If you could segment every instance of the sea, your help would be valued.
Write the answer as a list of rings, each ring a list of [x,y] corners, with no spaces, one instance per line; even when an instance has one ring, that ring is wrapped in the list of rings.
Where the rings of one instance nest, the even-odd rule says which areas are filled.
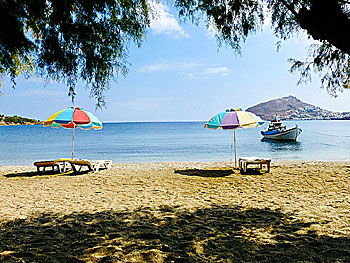
[[[117,163],[136,163],[177,162],[181,161],[192,162],[223,161],[234,161],[233,130],[213,130],[204,128],[205,121],[197,121],[195,122],[141,122],[119,123],[105,123],[102,130],[83,130],[77,129],[75,135],[74,158],[95,160],[102,159],[107,159]],[[313,161],[319,160],[328,161],[339,161],[350,160],[350,120],[300,120],[282,122],[288,127],[294,127],[296,123],[303,130],[296,142],[283,142],[263,141],[260,131],[267,128],[268,122],[264,127],[258,128],[240,129],[236,130],[237,157],[255,156],[269,158],[278,161],[298,160]],[[30,126],[0,126],[0,165],[31,165],[34,161],[64,158],[71,158],[73,130],[69,129],[44,127],[40,125]]]

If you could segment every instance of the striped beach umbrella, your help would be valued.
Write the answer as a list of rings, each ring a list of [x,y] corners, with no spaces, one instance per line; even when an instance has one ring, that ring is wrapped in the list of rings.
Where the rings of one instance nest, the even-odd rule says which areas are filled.
[[[235,163],[235,167],[237,167],[236,148],[236,140],[235,131],[236,129],[251,128],[259,127],[263,126],[265,122],[261,118],[250,112],[244,111],[239,108],[237,109],[228,109],[223,112],[221,112],[214,116],[206,123],[204,127],[211,129],[216,129],[221,128],[225,130],[230,129],[234,129],[234,141]]]
[[[74,156],[74,149],[75,129],[78,128],[87,130],[92,129],[102,129],[103,126],[101,121],[93,114],[80,108],[69,107],[69,108],[60,111],[54,114],[50,117],[44,122],[44,127],[51,126],[49,127],[57,128],[61,127],[65,128],[69,128],[73,129],[72,153],[72,160]]]

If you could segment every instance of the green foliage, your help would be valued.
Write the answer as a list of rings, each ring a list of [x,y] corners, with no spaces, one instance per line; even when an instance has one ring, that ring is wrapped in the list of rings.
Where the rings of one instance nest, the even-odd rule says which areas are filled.
[[[300,71],[301,77],[298,83],[306,83],[311,81],[312,69],[316,72],[321,73],[322,79],[321,77],[322,87],[326,88],[329,93],[333,96],[337,96],[337,92],[346,89],[350,89],[350,57],[339,50],[335,48],[331,45],[326,42],[320,45],[311,45],[308,58],[311,60],[309,61],[301,61],[294,59],[288,60],[292,63],[291,72]]]
[[[243,0],[231,0],[227,1],[213,0],[215,1],[207,0],[175,0],[175,5],[179,10],[179,15],[182,17],[186,17],[196,22],[204,14],[207,22],[207,26],[215,26],[217,33],[217,37],[220,45],[224,42],[229,45],[238,53],[240,52],[240,43],[245,41],[247,36],[251,33],[256,31],[263,23],[264,18],[263,13],[263,5],[259,1]]]
[[[128,74],[128,47],[132,42],[140,46],[150,22],[149,17],[152,11],[145,0],[0,0],[0,78],[8,74],[15,86],[15,78],[21,74],[27,77],[35,75],[65,83],[69,89],[69,94],[74,100],[76,84],[79,78],[84,80],[91,92],[91,96],[97,100],[97,106],[104,106],[104,91],[109,88],[110,82],[115,76]],[[300,71],[301,75],[300,83],[310,80],[312,70],[322,75],[322,85],[333,95],[344,88],[349,88],[350,20],[350,1],[345,0],[173,0],[174,5],[178,8],[180,17],[196,22],[204,16],[208,27],[215,26],[219,45],[225,43],[233,48],[239,54],[241,45],[247,37],[263,27],[265,16],[271,16],[271,25],[276,36],[282,41],[294,36],[300,32],[306,32],[310,38],[318,40],[317,44],[313,45],[306,61],[290,60],[292,64],[291,72]]]
[[[14,116],[10,116],[0,115],[0,122],[3,121],[8,124],[16,124],[33,123],[37,123],[38,121],[33,119],[22,117],[16,115]]]
[[[147,0],[99,0],[95,1],[75,0],[0,0],[0,74],[10,75],[13,83],[19,74],[37,74],[46,78],[64,82],[69,88],[69,95],[74,99],[76,82],[80,77],[86,82],[91,91],[91,96],[96,98],[98,107],[103,105],[103,93],[109,86],[111,78],[115,75],[127,73],[127,55],[129,43],[133,41],[140,46],[146,29],[149,24]]]
[[[276,36],[282,41],[298,34],[306,32],[310,38],[318,40],[317,44],[312,45],[307,60],[303,62],[293,59],[289,59],[292,64],[291,72],[300,71],[301,77],[299,83],[304,83],[311,80],[312,71],[321,73],[321,85],[328,90],[331,95],[335,95],[344,88],[349,88],[350,69],[350,36],[348,32],[350,28],[350,1],[344,0],[226,0],[175,0],[174,5],[178,7],[180,16],[189,18],[194,22],[204,14],[208,26],[214,26],[217,32],[217,38],[220,44],[224,42],[229,45],[239,54],[241,45],[249,35],[261,29],[267,15],[271,17],[271,25]],[[280,40],[277,45],[280,46]]]

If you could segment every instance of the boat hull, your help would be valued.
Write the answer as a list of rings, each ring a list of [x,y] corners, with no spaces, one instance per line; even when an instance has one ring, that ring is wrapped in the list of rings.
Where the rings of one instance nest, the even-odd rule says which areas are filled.
[[[264,139],[275,140],[276,140],[295,141],[300,133],[301,133],[301,129],[297,128],[299,127],[296,127],[288,129],[287,130],[272,134],[265,134],[267,133],[263,131],[262,134],[264,137]]]

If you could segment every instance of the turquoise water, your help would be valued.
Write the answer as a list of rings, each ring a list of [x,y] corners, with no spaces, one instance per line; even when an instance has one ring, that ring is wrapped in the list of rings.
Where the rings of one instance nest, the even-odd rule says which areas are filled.
[[[110,159],[114,162],[124,163],[186,161],[230,161],[233,157],[233,131],[214,130],[204,129],[204,122],[156,122],[152,123],[105,123],[102,130],[77,130],[75,142],[75,158],[90,159]],[[350,160],[350,121],[285,121],[286,127],[293,127],[296,122],[303,131],[295,143],[282,143],[261,141],[260,131],[267,127],[251,129],[236,130],[237,146],[237,156],[251,156],[268,157],[274,160]],[[35,161],[71,157],[71,147],[73,131],[68,129],[54,129],[49,127],[35,126],[2,126],[0,130],[0,165],[30,165]]]

